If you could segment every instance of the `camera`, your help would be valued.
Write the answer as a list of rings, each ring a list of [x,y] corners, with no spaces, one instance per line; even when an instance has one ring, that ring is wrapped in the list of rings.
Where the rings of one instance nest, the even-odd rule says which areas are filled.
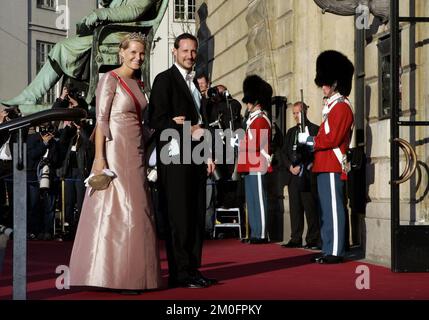
[[[217,87],[211,87],[207,90],[207,94],[209,98],[211,98],[222,97]]]
[[[39,164],[38,167],[38,171],[39,187],[41,190],[50,188],[50,169],[48,163],[45,159],[42,159]]]
[[[40,126],[39,129],[40,134],[44,136],[45,135],[49,134],[53,134],[55,131],[55,127],[51,124],[50,124],[46,126]]]

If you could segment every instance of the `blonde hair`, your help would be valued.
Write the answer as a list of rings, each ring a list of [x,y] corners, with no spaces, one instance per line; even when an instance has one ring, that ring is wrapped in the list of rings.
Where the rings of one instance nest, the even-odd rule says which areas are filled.
[[[120,49],[124,49],[124,50],[128,48],[131,41],[135,41],[141,43],[146,49],[146,37],[144,34],[135,32],[134,33],[130,33],[126,35],[122,41],[120,42],[119,47]]]

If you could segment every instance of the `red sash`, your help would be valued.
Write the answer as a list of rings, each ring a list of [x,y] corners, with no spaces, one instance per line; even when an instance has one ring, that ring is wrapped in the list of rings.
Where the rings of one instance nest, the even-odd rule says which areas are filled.
[[[113,71],[111,71],[111,74],[118,80],[121,85],[127,92],[131,97],[133,100],[135,104],[136,111],[139,123],[140,126],[143,133],[143,128],[141,116],[141,106],[138,100],[125,81],[117,74]]]

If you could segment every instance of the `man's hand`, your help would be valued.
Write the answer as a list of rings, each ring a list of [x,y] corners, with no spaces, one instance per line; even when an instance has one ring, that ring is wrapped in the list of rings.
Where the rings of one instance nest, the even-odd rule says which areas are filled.
[[[210,158],[208,158],[207,163],[207,175],[209,175],[213,173],[216,167],[215,162]]]
[[[44,135],[41,135],[42,138],[45,145],[46,143],[46,146],[49,142],[54,136],[53,134],[49,133],[48,133]]]
[[[172,119],[175,123],[179,125],[183,125],[185,121],[185,116],[179,116],[175,117]]]
[[[69,97],[69,108],[73,108],[78,107],[79,103],[74,99],[70,96]]]
[[[7,117],[8,113],[6,110],[4,110],[0,112],[0,123],[3,123]]]
[[[200,141],[201,139],[204,135],[204,129],[199,125],[193,125],[195,126],[191,126],[191,135],[193,140],[196,141]]]
[[[64,100],[65,99],[66,99],[69,93],[69,91],[67,87],[63,87],[62,94],[61,93],[60,99]]]
[[[289,171],[294,175],[298,175],[300,173],[301,169],[301,168],[302,167],[298,166],[293,167],[292,165],[289,167]]]

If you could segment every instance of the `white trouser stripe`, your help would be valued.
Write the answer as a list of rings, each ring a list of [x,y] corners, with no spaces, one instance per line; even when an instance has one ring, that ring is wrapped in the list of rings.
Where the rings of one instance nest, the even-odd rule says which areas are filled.
[[[333,255],[337,256],[338,254],[338,214],[337,209],[336,192],[335,179],[335,175],[334,173],[330,173],[330,185],[331,195],[332,209],[333,237]]]
[[[258,171],[257,175],[258,183],[258,192],[260,208],[261,216],[261,239],[264,239],[265,237],[265,211],[263,197],[262,178],[261,172],[260,174]]]

